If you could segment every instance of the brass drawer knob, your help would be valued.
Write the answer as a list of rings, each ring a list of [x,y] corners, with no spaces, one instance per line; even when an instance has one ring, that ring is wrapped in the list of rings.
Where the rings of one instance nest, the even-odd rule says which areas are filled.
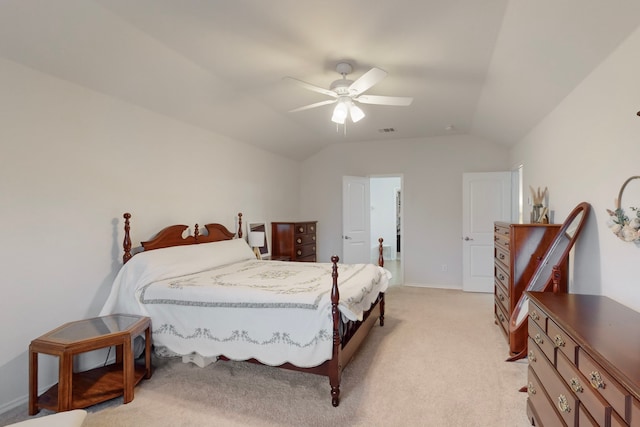
[[[570,381],[570,386],[573,391],[577,393],[581,393],[583,392],[583,388],[580,383],[578,379],[578,378],[573,377]]]
[[[498,276],[500,280],[505,280],[505,276],[501,273],[500,272]]]
[[[301,250],[297,250],[297,252],[296,252],[298,256],[302,255],[302,251]]]
[[[502,260],[506,259],[505,258],[504,254],[500,253],[499,255],[499,259]]]
[[[303,243],[302,242],[302,239],[300,238],[299,238],[295,241],[299,244]]]
[[[315,231],[315,228],[312,224],[309,228],[309,229],[311,232]]]
[[[533,320],[538,321],[540,318],[537,312],[535,310],[530,313],[530,316]]]
[[[530,395],[534,395],[536,394],[536,390],[534,386],[530,381],[527,387],[527,390]]]
[[[527,357],[530,363],[533,363],[537,361],[535,354],[533,350],[530,350]]]
[[[298,229],[299,233],[303,233],[304,231],[304,227],[299,227]]]
[[[535,342],[539,345],[541,345],[545,342],[544,341],[540,334],[536,334],[534,338]]]
[[[558,334],[557,334],[554,339],[555,346],[558,347],[563,347],[565,346],[565,342],[562,337]]]
[[[505,298],[503,294],[500,294],[499,297],[500,300],[503,301],[505,300]]]
[[[593,388],[598,389],[604,389],[606,386],[602,378],[600,373],[598,371],[595,371],[591,372],[589,381]]]
[[[561,412],[567,413],[571,412],[571,408],[569,404],[568,400],[565,395],[561,394],[560,394],[558,398],[558,407]]]
[[[500,321],[503,322],[505,321],[505,319],[503,315],[502,316],[502,312],[501,314],[500,312],[498,316]]]
[[[314,234],[312,237],[313,242],[314,241],[316,240],[316,236]]]

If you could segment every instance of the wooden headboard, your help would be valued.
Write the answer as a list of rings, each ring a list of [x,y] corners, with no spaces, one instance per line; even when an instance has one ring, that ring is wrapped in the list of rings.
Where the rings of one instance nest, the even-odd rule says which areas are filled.
[[[203,226],[207,230],[207,234],[200,234],[200,228],[198,224],[195,225],[193,234],[183,238],[183,233],[190,226],[184,225],[175,225],[169,226],[160,231],[152,240],[147,241],[140,243],[145,251],[175,246],[214,242],[233,239],[235,234],[227,229],[224,225],[217,223],[210,223]],[[131,252],[130,225],[131,213],[124,213],[123,217],[125,220],[124,226],[125,236],[123,242],[124,255],[123,256],[123,263],[125,263],[133,256]],[[242,213],[238,213],[238,238],[242,238]]]

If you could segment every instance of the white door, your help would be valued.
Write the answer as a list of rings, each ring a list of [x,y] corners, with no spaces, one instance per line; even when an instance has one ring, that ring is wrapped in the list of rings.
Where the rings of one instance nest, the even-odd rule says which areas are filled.
[[[350,264],[359,263],[369,263],[371,258],[370,251],[370,197],[369,178],[361,177],[343,176],[343,255],[341,262]]]
[[[493,172],[491,173],[463,173],[463,234],[462,238],[463,260],[463,290],[473,292],[493,292],[494,282],[494,221],[509,221],[511,209],[511,172]]]

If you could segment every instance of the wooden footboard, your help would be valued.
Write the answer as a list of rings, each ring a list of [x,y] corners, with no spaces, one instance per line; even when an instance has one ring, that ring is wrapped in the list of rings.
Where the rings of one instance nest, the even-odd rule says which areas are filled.
[[[331,256],[332,268],[331,311],[333,323],[332,340],[332,357],[317,367],[303,368],[287,363],[277,367],[281,368],[317,374],[329,377],[331,389],[332,406],[338,407],[340,399],[340,385],[342,372],[353,357],[375,324],[376,320],[380,319],[380,325],[384,326],[385,295],[382,291],[369,309],[364,313],[362,321],[343,321],[339,308],[338,266],[339,256]],[[203,236],[199,232],[199,227],[196,223],[194,230],[194,235],[185,238],[181,235],[188,226],[184,225],[173,225],[161,230],[155,238],[142,244],[145,251],[180,245],[186,245],[232,239],[236,235],[219,224],[205,224],[208,234]],[[125,235],[123,243],[124,254],[122,263],[126,263],[133,255],[131,251],[132,247],[130,235],[130,222],[131,214],[124,213],[124,227]],[[383,239],[379,238],[378,265],[384,267],[383,250]],[[242,213],[238,213],[238,238],[242,238]],[[249,358],[248,362],[262,364],[258,360]],[[230,360],[224,356],[218,356],[222,360]]]
[[[362,321],[353,321],[343,322],[338,307],[339,302],[338,273],[339,256],[331,256],[333,278],[331,297],[333,325],[333,346],[332,357],[327,367],[331,387],[332,405],[335,407],[339,406],[341,374],[374,325],[376,320],[380,318],[380,325],[384,326],[384,292],[380,293],[369,310],[364,313]],[[385,265],[382,255],[383,248],[382,244],[383,239],[379,238],[379,266]],[[372,315],[377,309],[378,317]]]

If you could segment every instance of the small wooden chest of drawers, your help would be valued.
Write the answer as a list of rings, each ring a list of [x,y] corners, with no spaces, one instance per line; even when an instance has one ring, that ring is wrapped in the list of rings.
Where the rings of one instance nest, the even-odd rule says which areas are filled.
[[[528,356],[529,363],[527,412],[532,425],[601,426],[640,426],[640,336],[637,332],[640,327],[640,314],[605,297],[592,295],[560,294],[531,292],[529,304],[529,333]]]
[[[510,353],[512,357],[526,346],[526,332],[523,328],[519,337],[509,333],[509,320],[513,311],[536,268],[537,264],[553,241],[561,225],[557,224],[519,224],[503,222],[494,222],[494,280],[495,284],[494,289],[495,296],[494,313],[495,318],[510,344]],[[562,274],[560,288],[560,292],[566,292],[567,275],[566,262],[562,269]]]
[[[316,231],[317,221],[307,221],[305,222],[272,222],[272,259],[306,262],[316,262]]]

